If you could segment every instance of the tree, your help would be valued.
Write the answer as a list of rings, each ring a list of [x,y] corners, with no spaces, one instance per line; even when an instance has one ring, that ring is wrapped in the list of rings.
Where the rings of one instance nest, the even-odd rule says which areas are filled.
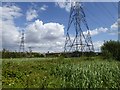
[[[110,41],[105,42],[101,48],[102,54],[105,58],[113,58],[120,61],[120,42],[118,41],[114,41],[110,40]]]

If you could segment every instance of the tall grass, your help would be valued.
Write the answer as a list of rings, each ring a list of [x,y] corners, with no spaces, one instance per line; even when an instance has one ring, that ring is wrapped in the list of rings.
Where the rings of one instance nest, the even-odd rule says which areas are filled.
[[[19,59],[12,61],[4,60],[3,61],[2,81],[4,89],[5,88],[120,88],[120,62],[116,61],[108,61],[102,60],[99,58],[94,57],[90,58],[85,57],[77,58],[68,58],[68,59],[60,57],[60,58],[53,59],[49,60],[50,59],[42,60],[33,60],[33,59],[29,61],[23,60],[20,63],[19,60]],[[17,60],[18,60],[18,62],[16,62]]]

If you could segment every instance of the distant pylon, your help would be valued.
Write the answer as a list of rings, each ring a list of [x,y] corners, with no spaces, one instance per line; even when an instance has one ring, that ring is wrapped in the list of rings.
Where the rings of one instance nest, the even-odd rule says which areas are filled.
[[[24,30],[22,30],[21,37],[20,45],[19,50],[19,52],[24,52],[25,51],[24,46]]]
[[[94,48],[91,37],[88,25],[87,26],[87,22],[85,18],[86,18],[84,11],[81,4],[79,3],[81,2],[75,2],[71,4],[71,7],[69,19],[67,31],[65,44],[64,48],[64,52],[72,52],[76,51],[83,52],[94,52]],[[75,37],[71,37],[69,33],[70,31],[70,29],[72,27],[72,31],[71,32],[71,33],[75,32]],[[86,32],[84,33],[83,34],[83,30],[85,31],[86,28]],[[73,24],[73,28],[72,26],[72,22]],[[81,27],[84,26],[84,28]],[[75,30],[75,31],[73,30],[74,28]]]
[[[29,52],[32,53],[32,47],[27,47],[29,48]]]
[[[29,48],[30,57],[32,57],[32,50],[33,46],[32,48],[31,46],[27,48]]]

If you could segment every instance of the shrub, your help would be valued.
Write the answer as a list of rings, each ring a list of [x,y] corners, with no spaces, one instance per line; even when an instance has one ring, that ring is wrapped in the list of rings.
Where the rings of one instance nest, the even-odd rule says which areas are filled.
[[[103,46],[101,48],[102,54],[104,58],[112,58],[120,61],[120,42],[118,41],[114,41],[110,40],[110,41],[105,42]]]

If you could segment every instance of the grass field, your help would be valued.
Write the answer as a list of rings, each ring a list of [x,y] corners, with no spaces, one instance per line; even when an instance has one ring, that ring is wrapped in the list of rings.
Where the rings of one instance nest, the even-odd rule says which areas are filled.
[[[3,88],[66,88],[64,87],[71,88],[120,88],[120,62],[113,60],[102,60],[102,58],[98,57],[93,57],[89,58],[85,57],[77,58],[64,58],[60,57],[58,58],[35,58],[11,59],[3,59],[2,66],[2,82]]]
[[[2,87],[2,59],[0,57],[0,90]]]

